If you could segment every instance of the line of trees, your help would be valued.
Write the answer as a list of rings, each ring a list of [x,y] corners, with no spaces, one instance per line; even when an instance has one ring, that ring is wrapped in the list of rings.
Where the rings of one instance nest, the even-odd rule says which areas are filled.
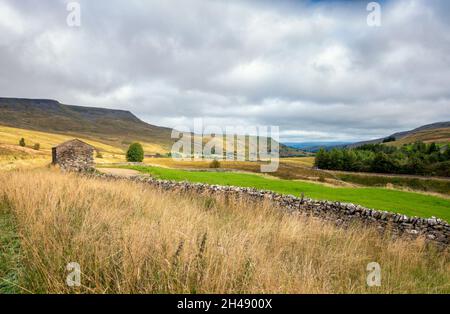
[[[321,149],[316,155],[315,162],[315,166],[321,169],[338,170],[362,172],[369,172],[425,175],[450,176],[450,145],[446,145],[441,147],[434,143],[428,144],[421,142],[416,143],[403,146],[399,148],[392,146],[377,144],[368,144],[352,149],[333,149],[328,151]]]

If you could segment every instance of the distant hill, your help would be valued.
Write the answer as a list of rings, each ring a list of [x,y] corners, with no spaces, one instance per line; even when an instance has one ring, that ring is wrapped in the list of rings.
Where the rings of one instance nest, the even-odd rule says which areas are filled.
[[[86,107],[62,104],[56,100],[42,99],[0,98],[0,125],[36,131],[74,136],[101,142],[115,147],[126,148],[131,142],[136,141],[146,143],[146,153],[165,153],[170,151],[174,141],[171,137],[172,128],[151,125],[141,120],[129,111],[102,108]],[[302,151],[280,144],[280,155],[289,156],[302,154]]]
[[[346,146],[351,148],[360,146],[366,144],[373,144],[382,143],[384,139],[393,138],[396,140],[388,143],[391,145],[400,145],[412,143],[418,141],[428,142],[445,143],[450,143],[450,121],[447,122],[439,122],[422,126],[409,131],[404,131],[395,133],[389,136],[372,140],[359,142],[350,144]]]
[[[349,142],[341,142],[334,141],[330,142],[288,142],[282,143],[290,147],[296,148],[307,152],[316,152],[320,150],[322,148],[327,149],[331,149],[331,148],[344,146],[350,144]]]
[[[170,138],[171,129],[148,124],[142,121],[128,111],[99,108],[83,107],[62,104],[55,100],[33,99],[0,98],[0,124],[6,126],[62,134],[66,134],[99,140],[109,144],[121,146],[126,146],[133,141],[141,141],[154,143],[162,148],[160,150],[169,150],[172,142]]]

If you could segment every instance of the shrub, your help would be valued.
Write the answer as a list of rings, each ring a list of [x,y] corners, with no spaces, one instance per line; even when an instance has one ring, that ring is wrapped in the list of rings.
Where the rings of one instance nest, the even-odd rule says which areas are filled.
[[[127,150],[126,158],[128,162],[142,162],[144,158],[144,152],[143,148],[141,144],[136,142],[137,143],[132,143],[129,147],[128,152]]]
[[[19,144],[21,147],[25,147],[26,143],[25,144],[25,139],[23,138],[21,138],[19,142]]]
[[[210,163],[209,167],[212,168],[220,168],[220,162],[216,159],[215,159]]]
[[[449,177],[450,175],[450,161],[446,161],[444,162],[436,163],[430,167],[430,172],[438,176]]]
[[[103,158],[103,156],[101,152],[102,151],[97,150],[96,153],[96,158],[101,158],[99,159]]]
[[[35,143],[33,147],[34,150],[40,150],[40,144],[39,143]]]

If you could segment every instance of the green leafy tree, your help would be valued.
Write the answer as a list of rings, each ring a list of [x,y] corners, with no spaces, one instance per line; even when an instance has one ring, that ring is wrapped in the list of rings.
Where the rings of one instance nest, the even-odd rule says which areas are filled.
[[[330,153],[329,162],[331,168],[337,170],[343,170],[343,166],[344,156],[343,150],[339,149],[332,149]]]
[[[450,177],[450,161],[446,161],[444,162],[437,163],[431,166],[429,170],[429,171],[433,173],[434,175],[446,177]]]
[[[439,152],[439,147],[435,144],[437,143],[432,142],[428,148],[428,154],[433,154],[431,153]]]
[[[325,150],[322,148],[316,153],[315,160],[315,166],[319,168],[320,169],[330,169],[329,158],[329,153]]]
[[[425,143],[418,141],[414,143],[412,149],[414,152],[425,153],[427,152],[427,145]]]
[[[443,155],[444,159],[446,160],[450,160],[450,144],[448,145],[447,145],[446,149]]]
[[[390,156],[382,152],[380,152],[376,154],[374,159],[372,163],[372,171],[376,172],[385,173],[389,173],[394,172],[396,168],[395,165],[394,161],[392,160]]]
[[[128,162],[142,162],[144,158],[144,152],[143,148],[141,144],[136,142],[137,143],[132,143],[129,147],[129,148],[126,154],[126,158]]]
[[[343,170],[351,171],[358,170],[356,169],[355,168],[355,164],[357,157],[356,158],[356,153],[352,150],[344,150],[343,153]]]
[[[23,138],[21,138],[19,142],[19,144],[21,147],[25,147],[26,146],[25,139]]]
[[[379,144],[365,144],[353,149],[343,148],[338,148],[328,151],[322,149],[316,153],[315,166],[323,169],[368,172],[415,174],[441,175],[447,173],[443,169],[447,165],[446,161],[450,160],[450,149],[448,146],[441,148],[435,143],[428,144],[418,141],[413,144],[404,145],[400,148]]]
[[[425,164],[421,158],[419,153],[412,155],[409,159],[409,161],[407,167],[407,173],[412,174],[424,174],[425,172]]]

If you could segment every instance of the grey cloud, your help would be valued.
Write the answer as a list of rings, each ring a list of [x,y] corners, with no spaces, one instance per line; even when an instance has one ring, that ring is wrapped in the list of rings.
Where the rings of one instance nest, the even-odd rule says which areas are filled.
[[[70,29],[65,23],[67,1],[0,0],[0,88],[2,96],[53,98],[72,104],[128,109],[150,123],[170,126],[191,121],[194,117],[202,117],[211,122],[226,125],[231,123],[279,125],[285,139],[362,139],[381,136],[397,131],[450,118],[450,46],[449,23],[450,7],[447,1],[382,1],[382,27],[370,28],[366,24],[365,2],[341,1],[203,1],[197,0],[181,1],[92,1],[80,0],[82,11],[82,27]]]

